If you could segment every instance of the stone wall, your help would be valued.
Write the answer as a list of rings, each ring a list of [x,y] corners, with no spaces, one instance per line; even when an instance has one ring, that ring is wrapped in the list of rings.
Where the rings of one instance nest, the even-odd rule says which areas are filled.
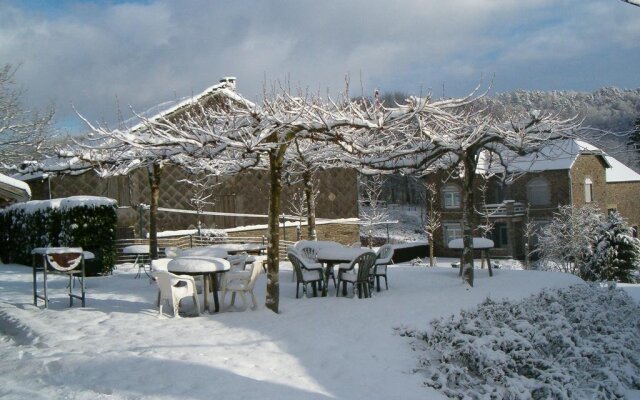
[[[600,156],[584,154],[577,157],[570,171],[572,186],[572,204],[579,207],[585,205],[585,179],[590,178],[592,182],[592,202],[600,208],[604,212],[606,212],[608,199],[607,196],[607,187],[605,170],[606,166]]]
[[[622,182],[618,183],[607,183],[607,209],[612,208],[617,209],[631,227],[640,227],[640,182]]]

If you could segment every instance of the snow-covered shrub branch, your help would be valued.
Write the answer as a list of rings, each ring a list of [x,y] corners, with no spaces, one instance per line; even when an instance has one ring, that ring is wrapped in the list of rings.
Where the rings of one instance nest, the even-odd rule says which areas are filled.
[[[594,285],[577,285],[566,289],[552,289],[518,302],[487,300],[475,309],[464,311],[456,318],[434,320],[426,332],[400,331],[405,335],[418,339],[415,346],[421,349],[419,373],[424,374],[427,385],[453,398],[540,399],[600,399],[623,398],[627,389],[640,389],[640,342],[637,337],[640,324],[640,306],[622,290]]]

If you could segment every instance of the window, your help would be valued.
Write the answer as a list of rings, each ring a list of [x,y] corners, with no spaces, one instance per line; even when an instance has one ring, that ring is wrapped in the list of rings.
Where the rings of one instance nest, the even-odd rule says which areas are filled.
[[[535,206],[539,206],[546,205],[550,204],[550,195],[549,184],[545,179],[541,178],[534,178],[527,183],[527,198],[530,205]]]
[[[460,191],[458,187],[454,185],[446,185],[442,190],[443,196],[443,200],[444,208],[450,209],[453,208],[460,208],[461,204],[461,196]]]
[[[585,203],[591,203],[593,200],[593,183],[591,179],[587,177],[584,182],[585,198]]]
[[[462,238],[462,228],[460,222],[445,222],[442,224],[443,230],[443,235],[444,245],[447,246],[451,240]]]
[[[508,245],[508,229],[506,223],[495,223],[492,230],[491,234],[491,238],[494,242],[495,247],[500,248],[506,248]]]

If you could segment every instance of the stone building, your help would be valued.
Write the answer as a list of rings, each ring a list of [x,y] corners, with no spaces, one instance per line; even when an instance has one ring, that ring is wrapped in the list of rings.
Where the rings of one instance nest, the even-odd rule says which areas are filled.
[[[491,254],[498,257],[524,258],[526,249],[537,245],[535,235],[526,236],[525,227],[530,222],[536,230],[548,223],[561,204],[579,206],[593,202],[604,212],[615,208],[636,231],[640,225],[640,175],[614,158],[588,143],[576,140],[563,140],[549,145],[536,155],[507,157],[507,171],[486,161],[478,168],[475,192],[476,209],[483,212],[478,214],[476,223],[480,225],[488,220],[493,225],[489,235],[496,245]],[[441,227],[434,236],[436,254],[442,256],[459,256],[458,252],[447,249],[448,241],[462,237],[461,183],[451,172],[440,172],[426,178],[436,185],[439,194],[436,207],[441,215]]]

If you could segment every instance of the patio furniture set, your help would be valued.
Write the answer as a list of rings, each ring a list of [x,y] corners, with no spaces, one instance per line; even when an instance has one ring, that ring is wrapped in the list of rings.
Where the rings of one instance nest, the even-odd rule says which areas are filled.
[[[231,306],[235,305],[236,294],[240,296],[245,309],[247,305],[247,294],[251,299],[253,308],[257,307],[257,302],[253,290],[256,281],[260,273],[260,267],[255,263],[256,259],[247,252],[257,253],[265,250],[266,246],[255,244],[235,244],[223,244],[185,249],[173,248],[169,247],[164,249],[166,257],[150,262],[151,276],[158,284],[159,289],[157,302],[158,308],[158,315],[162,315],[164,304],[168,302],[171,306],[175,317],[179,317],[179,304],[182,299],[192,297],[196,314],[200,315],[200,306],[198,298],[198,283],[201,277],[202,284],[201,291],[204,298],[203,309],[208,312],[219,312],[224,306],[227,293],[231,293]],[[212,311],[208,300],[212,293],[214,306]],[[222,302],[219,301],[218,291],[222,291]]]
[[[336,290],[336,296],[340,295],[340,287],[342,283],[342,295],[347,296],[347,285],[351,283],[354,293],[360,298],[367,298],[371,296],[371,289],[376,282],[376,290],[380,292],[380,278],[385,278],[385,288],[388,289],[387,272],[387,266],[392,263],[393,249],[392,245],[385,245],[380,248],[377,253],[367,248],[342,246],[338,243],[329,241],[300,241],[288,249],[288,257],[292,264],[297,282],[296,287],[296,298],[299,298],[299,286],[303,286],[303,295],[308,295],[307,285],[311,285],[313,295],[317,296],[319,287],[322,291],[322,297],[327,296],[329,279],[332,279]],[[334,271],[336,265],[338,265],[337,276]]]

